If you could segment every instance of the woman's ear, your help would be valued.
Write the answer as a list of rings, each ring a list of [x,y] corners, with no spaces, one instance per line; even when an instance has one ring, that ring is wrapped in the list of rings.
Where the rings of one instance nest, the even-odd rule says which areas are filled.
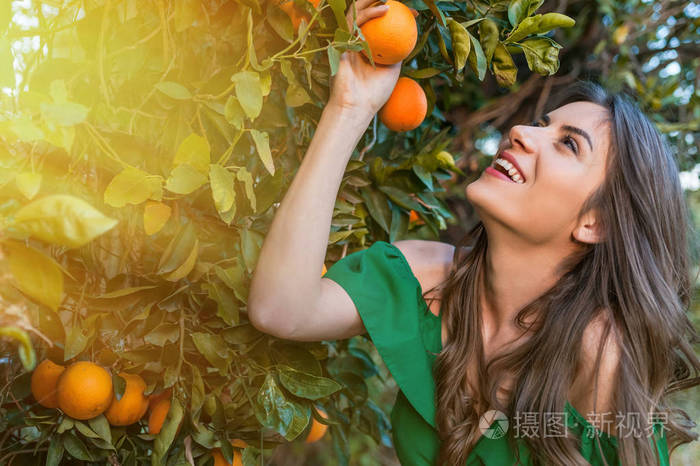
[[[588,244],[593,244],[602,242],[605,238],[603,228],[598,219],[598,213],[594,210],[590,210],[585,214],[583,215],[572,233],[573,238],[577,241]]]

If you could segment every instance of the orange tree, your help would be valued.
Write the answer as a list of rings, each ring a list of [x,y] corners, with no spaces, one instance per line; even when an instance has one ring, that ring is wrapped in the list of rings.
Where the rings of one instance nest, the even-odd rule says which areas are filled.
[[[379,441],[389,428],[385,414],[367,395],[366,379],[378,370],[358,340],[297,344],[260,334],[246,318],[247,289],[266,230],[312,136],[342,52],[369,50],[358,27],[346,25],[346,0],[294,1],[293,5],[251,0],[66,0],[34,2],[2,2],[0,12],[0,160],[0,206],[2,262],[0,337],[11,336],[23,342],[18,353],[12,339],[2,339],[0,396],[0,463],[213,464],[212,450],[230,462],[238,438],[242,464],[257,464],[278,444],[305,438],[314,419],[327,425],[337,456],[347,462],[348,435],[359,430]],[[397,134],[374,122],[349,165],[337,198],[328,245],[328,264],[376,240],[395,241],[418,229],[435,237],[451,216],[440,196],[443,181],[460,172],[447,148],[450,140],[433,86],[435,79],[476,92],[488,73],[505,90],[517,85],[513,54],[524,54],[528,68],[545,76],[557,72],[560,45],[551,38],[553,29],[573,26],[574,20],[556,13],[539,14],[540,0],[449,2],[407,1],[417,12],[418,41],[401,73],[418,81],[427,95],[427,118],[417,129]],[[32,350],[62,366],[87,360],[109,370],[115,402],[169,390],[170,408],[157,434],[148,432],[146,417],[128,425],[111,425],[103,413],[83,421],[69,417],[62,409],[42,407],[31,395]],[[136,420],[147,408],[138,400]],[[134,375],[144,382],[127,388]],[[85,400],[72,394],[72,405]]]

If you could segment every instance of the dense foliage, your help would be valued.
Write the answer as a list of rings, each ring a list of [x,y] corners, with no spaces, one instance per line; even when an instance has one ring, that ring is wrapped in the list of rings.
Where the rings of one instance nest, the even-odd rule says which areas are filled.
[[[334,456],[347,462],[350,438],[358,431],[386,444],[389,425],[385,412],[368,396],[367,379],[379,372],[361,337],[347,341],[301,344],[274,339],[255,330],[246,319],[247,289],[267,227],[305,152],[329,92],[329,82],[342,52],[366,47],[358,30],[346,27],[346,0],[321,1],[317,9],[304,0],[294,4],[308,15],[297,31],[277,2],[249,0],[35,0],[0,4],[0,84],[8,91],[0,95],[0,239],[4,258],[0,283],[2,348],[0,399],[0,463],[206,464],[217,446],[230,461],[233,452],[229,439],[244,438],[243,464],[259,464],[276,445],[303,439],[313,417],[328,424]],[[462,230],[470,221],[446,206],[447,189],[478,171],[488,134],[536,113],[553,89],[588,74],[614,85],[631,86],[671,138],[685,169],[698,162],[696,143],[700,113],[695,87],[697,8],[673,1],[659,10],[650,2],[547,2],[537,0],[442,2],[413,0],[406,3],[418,11],[419,41],[401,73],[419,81],[429,98],[428,119],[414,132],[394,133],[374,122],[348,166],[335,206],[327,256],[328,264],[377,240],[392,241],[408,237],[436,238],[451,223]],[[32,366],[47,356],[61,365],[85,359],[109,368],[118,397],[125,387],[119,372],[142,375],[149,393],[173,388],[173,403],[161,433],[149,435],[142,422],[125,427],[110,427],[103,415],[82,422],[35,403],[28,389]],[[681,70],[673,75],[654,73],[672,50]],[[658,28],[676,18],[666,35],[679,43],[658,45]],[[315,409],[326,410],[329,420],[321,420]],[[412,209],[420,220],[408,221]]]

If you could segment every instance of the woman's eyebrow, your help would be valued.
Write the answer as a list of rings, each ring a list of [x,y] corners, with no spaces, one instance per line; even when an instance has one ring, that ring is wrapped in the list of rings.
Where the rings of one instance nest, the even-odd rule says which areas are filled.
[[[581,136],[585,138],[587,141],[591,150],[592,151],[593,151],[592,142],[590,137],[588,133],[582,129],[568,125],[562,125],[562,129],[568,131],[572,132]]]
[[[593,151],[592,141],[591,138],[587,132],[580,128],[568,125],[562,125],[561,129],[577,134],[585,138],[589,145],[591,151]],[[548,126],[551,120],[548,115],[547,115],[542,115],[541,119],[545,122]]]

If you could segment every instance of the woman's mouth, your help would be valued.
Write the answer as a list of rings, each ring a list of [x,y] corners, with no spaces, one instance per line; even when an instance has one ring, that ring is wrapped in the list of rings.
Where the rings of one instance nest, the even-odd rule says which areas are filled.
[[[519,184],[523,184],[524,180],[518,170],[511,162],[499,157],[494,160],[494,161],[485,171],[492,175],[505,180]]]

